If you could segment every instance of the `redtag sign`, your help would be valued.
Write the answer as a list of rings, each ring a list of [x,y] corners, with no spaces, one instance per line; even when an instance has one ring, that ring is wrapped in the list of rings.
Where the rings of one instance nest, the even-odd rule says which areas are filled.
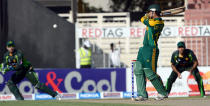
[[[146,29],[146,27],[142,27],[144,26],[140,27],[108,27],[98,28],[92,27],[78,28],[76,29],[76,33],[79,38],[116,38],[133,37],[143,37],[145,33]],[[165,26],[162,31],[161,33],[161,37],[165,37],[182,36],[210,36],[210,26]]]

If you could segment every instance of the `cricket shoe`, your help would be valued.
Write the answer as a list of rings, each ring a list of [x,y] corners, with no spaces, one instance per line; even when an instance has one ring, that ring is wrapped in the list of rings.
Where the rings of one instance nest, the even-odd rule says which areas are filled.
[[[56,97],[55,95],[56,100],[61,100],[62,96],[58,91]]]
[[[165,100],[163,99],[168,98],[168,96],[163,96],[165,95],[158,94],[158,96],[154,99],[157,100]]]
[[[137,96],[139,97],[135,98],[135,101],[145,101],[149,99],[147,98],[145,98],[141,96]]]

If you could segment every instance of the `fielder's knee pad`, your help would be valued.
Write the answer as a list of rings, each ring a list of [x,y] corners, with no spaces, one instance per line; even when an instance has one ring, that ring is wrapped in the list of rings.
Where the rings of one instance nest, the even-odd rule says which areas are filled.
[[[133,66],[134,74],[137,75],[143,74],[143,70],[142,63],[138,61],[136,61]]]

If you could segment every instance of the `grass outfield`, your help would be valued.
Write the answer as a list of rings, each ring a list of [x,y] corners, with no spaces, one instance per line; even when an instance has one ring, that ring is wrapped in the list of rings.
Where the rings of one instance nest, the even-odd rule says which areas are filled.
[[[132,101],[129,99],[96,99],[98,100],[93,99],[75,100],[60,100],[62,101],[54,100],[48,100],[30,101],[0,101],[0,106],[210,106],[210,96],[205,97],[207,98],[202,98],[198,96],[194,97],[185,97],[173,98],[169,98],[165,100],[159,101],[157,101],[152,98],[146,101]]]
[[[46,100],[41,100],[39,101],[8,101],[4,102],[0,101],[0,106],[151,106],[153,105],[134,104],[130,104],[114,103],[101,103],[103,102],[99,103],[83,102],[78,102],[80,101],[75,102],[66,100],[56,101],[58,100],[52,100],[44,101]]]

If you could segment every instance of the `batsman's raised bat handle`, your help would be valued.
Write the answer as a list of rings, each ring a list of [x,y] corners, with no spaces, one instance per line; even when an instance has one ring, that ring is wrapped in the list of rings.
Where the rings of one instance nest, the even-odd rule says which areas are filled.
[[[160,15],[164,16],[167,15],[171,15],[171,12],[165,12]]]

